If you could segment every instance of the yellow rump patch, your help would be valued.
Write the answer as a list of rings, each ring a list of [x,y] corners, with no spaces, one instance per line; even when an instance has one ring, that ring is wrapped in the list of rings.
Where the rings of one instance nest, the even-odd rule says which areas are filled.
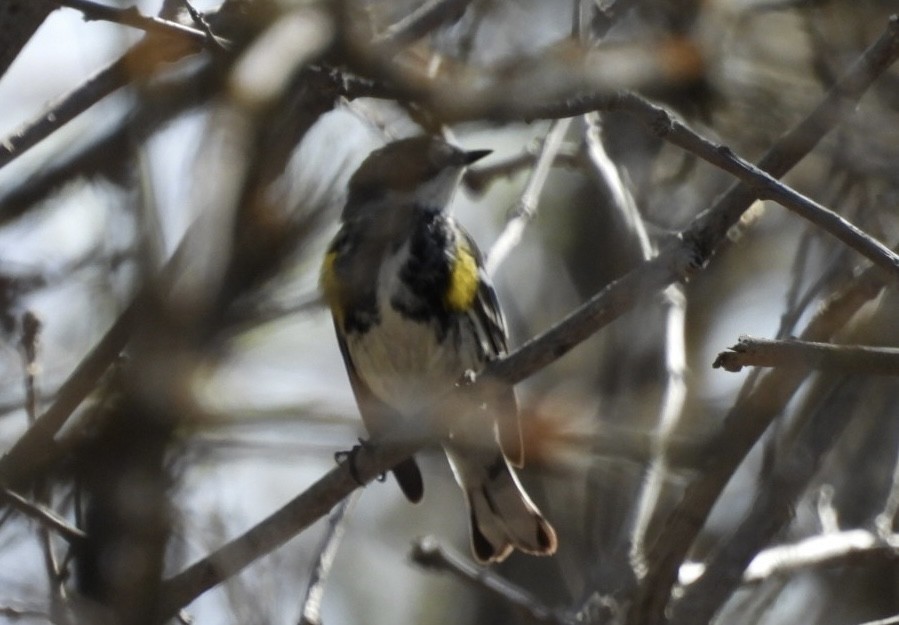
[[[447,307],[451,310],[458,312],[469,310],[472,306],[476,296],[479,284],[478,268],[473,254],[465,245],[459,245],[451,270],[449,285],[444,297]]]
[[[320,283],[326,302],[329,306],[338,324],[342,324],[342,308],[340,288],[335,275],[334,266],[337,256],[337,251],[329,251],[325,256],[322,266],[320,276]]]

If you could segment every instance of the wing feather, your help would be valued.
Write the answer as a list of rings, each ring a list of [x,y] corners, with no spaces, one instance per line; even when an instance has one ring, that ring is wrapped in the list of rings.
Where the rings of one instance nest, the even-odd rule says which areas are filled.
[[[369,433],[375,438],[397,428],[401,427],[402,423],[400,416],[386,404],[376,397],[358,374],[344,339],[336,324],[335,319],[335,327],[339,345],[362,419]],[[392,471],[404,495],[413,503],[419,502],[423,495],[423,480],[420,470],[413,456],[392,467]]]
[[[460,228],[458,229],[476,258],[479,269],[479,282],[475,302],[468,314],[472,320],[478,333],[488,361],[504,356],[508,353],[506,325],[492,281],[484,269],[481,254],[469,234]],[[505,456],[512,465],[519,468],[524,465],[524,452],[522,432],[516,396],[513,387],[509,386],[499,397],[496,407],[497,433],[499,442]]]

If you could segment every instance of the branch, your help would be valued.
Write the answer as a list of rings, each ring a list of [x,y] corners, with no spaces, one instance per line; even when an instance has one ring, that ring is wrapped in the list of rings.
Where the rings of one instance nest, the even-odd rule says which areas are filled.
[[[337,548],[344,533],[344,523],[346,516],[356,499],[357,490],[338,505],[330,517],[326,533],[319,550],[315,567],[311,576],[302,607],[299,625],[321,625],[321,602],[323,598],[325,583],[330,573],[337,552]]]
[[[161,623],[172,617],[182,608],[206,591],[237,573],[257,559],[279,547],[323,516],[360,486],[369,483],[418,450],[423,443],[406,441],[395,444],[365,445],[353,454],[353,471],[348,462],[339,465],[277,511],[246,532],[163,583],[160,593],[159,615]]]
[[[136,7],[122,8],[112,7],[88,0],[52,0],[60,6],[70,8],[81,12],[88,21],[106,21],[139,29],[151,34],[155,34],[173,36],[188,40],[195,44],[205,47],[219,50],[225,42],[221,40],[212,39],[202,30],[157,17],[150,17],[141,14]]]
[[[402,19],[389,27],[373,41],[374,45],[397,48],[410,44],[423,37],[443,24],[459,18],[472,0],[429,0]]]
[[[89,354],[85,357],[59,389],[55,400],[47,410],[38,417],[30,427],[0,459],[0,483],[6,486],[15,486],[32,476],[36,469],[52,457],[55,446],[55,436],[78,406],[96,387],[99,380],[124,347],[130,334],[132,320],[137,310],[133,303],[120,316]]]
[[[771,340],[742,336],[737,344],[726,351],[719,354],[712,366],[732,372],[738,372],[745,366],[778,367],[801,367],[828,370],[834,370],[881,375],[899,375],[899,348],[893,348],[853,345],[843,345],[795,340]]]
[[[39,172],[4,190],[0,198],[0,225],[24,214],[36,203],[75,176],[91,176],[122,165],[121,157],[133,143],[150,137],[159,127],[185,110],[198,105],[216,89],[221,79],[220,73],[209,62],[203,64],[170,81],[160,82],[137,103],[129,116],[106,134],[88,145],[75,150],[72,154],[44,164]],[[112,78],[107,72],[97,76],[96,92],[86,85],[82,103],[75,102],[75,93],[64,100],[64,108],[73,116],[81,111],[75,109],[92,97],[99,98],[102,91],[114,86],[106,81]],[[43,130],[35,130],[35,136],[27,140],[32,145],[55,129],[51,121]]]
[[[825,455],[831,450],[839,437],[859,411],[851,409],[858,401],[859,387],[852,378],[845,376],[841,379],[819,379],[809,393],[804,412],[810,416],[807,424],[797,435],[796,441],[777,458],[770,472],[762,481],[748,513],[738,527],[716,551],[708,563],[705,575],[685,589],[683,595],[673,604],[671,623],[678,625],[710,622],[714,616],[739,587],[744,573],[756,554],[782,530],[793,516],[798,500],[818,471]]]
[[[498,575],[493,569],[474,566],[458,554],[447,548],[442,546],[431,536],[416,540],[410,553],[410,560],[427,569],[442,572],[447,572],[476,588],[490,593],[531,617],[534,621],[551,625],[573,625],[578,621],[558,610],[550,609],[535,596]]]
[[[895,548],[899,541],[899,535],[879,536],[867,530],[857,529],[825,533],[800,540],[796,543],[777,545],[759,552],[747,567],[742,578],[742,584],[758,584],[776,577],[784,577],[812,569],[862,564],[867,564],[873,561],[895,561],[899,556]],[[697,582],[707,571],[706,565],[699,563],[685,563],[680,572],[681,582],[687,587]]]
[[[884,539],[866,530],[857,529],[819,535],[804,539],[796,543],[771,547],[758,553],[747,568],[743,577],[744,583],[760,583],[774,576],[784,576],[809,569],[844,565],[861,562],[866,563],[872,560],[896,560],[899,555],[896,551],[896,546],[899,542],[899,536],[891,535]]]
[[[81,530],[71,525],[53,511],[42,505],[29,501],[17,493],[7,488],[0,488],[0,495],[10,506],[29,518],[35,520],[43,527],[56,533],[70,544],[75,545],[79,544],[85,540],[86,534]]]
[[[105,97],[134,80],[134,69],[140,67],[147,77],[162,63],[175,61],[198,49],[192,44],[183,49],[172,46],[164,48],[144,40],[133,46],[118,59],[89,77],[83,84],[54,102],[36,118],[26,123],[0,142],[0,168],[5,166],[80,114],[88,109]]]
[[[690,485],[648,554],[649,571],[641,583],[627,622],[631,625],[665,622],[664,614],[679,568],[725,485],[748,452],[804,379],[802,374],[787,375],[780,373],[764,377],[744,401],[734,406],[726,418],[720,438],[717,456],[710,458],[707,471]],[[759,168],[777,177],[781,176],[805,156],[846,113],[877,77],[887,69],[899,55],[899,18],[890,18],[887,30],[852,66],[812,113],[780,139],[760,161]],[[753,200],[753,191],[748,187],[738,183],[682,234],[683,238],[694,241],[698,250],[709,254],[722,242],[721,233],[737,222]],[[828,339],[861,304],[881,290],[882,281],[866,271],[866,280],[860,281],[838,301],[834,301],[811,322],[804,333],[803,339],[819,341]]]
[[[614,107],[638,117],[659,137],[683,148],[741,180],[754,191],[758,198],[773,200],[826,231],[891,274],[899,280],[899,257],[887,247],[834,212],[779,181],[766,171],[765,163],[771,159],[763,159],[759,166],[754,165],[738,156],[728,147],[708,140],[694,132],[663,109],[633,94],[622,94],[615,103]]]
[[[489,276],[493,274],[508,254],[520,241],[525,227],[533,218],[536,213],[538,200],[545,184],[551,167],[560,149],[571,120],[564,119],[553,122],[543,141],[538,157],[521,197],[509,213],[505,227],[487,254],[485,262],[485,269]]]

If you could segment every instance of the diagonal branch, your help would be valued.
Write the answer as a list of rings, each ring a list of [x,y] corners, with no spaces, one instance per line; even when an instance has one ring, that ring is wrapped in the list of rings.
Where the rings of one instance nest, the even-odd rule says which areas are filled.
[[[140,13],[136,7],[122,8],[108,6],[89,0],[53,0],[57,5],[79,11],[84,15],[86,20],[95,20],[111,22],[139,29],[149,33],[180,37],[202,46],[219,48],[223,42],[212,39],[202,30],[161,18],[146,16]]]
[[[439,571],[446,571],[478,589],[492,593],[515,608],[527,614],[533,621],[550,625],[573,625],[577,620],[557,610],[550,609],[535,596],[498,575],[494,570],[482,567],[476,567],[453,551],[441,546],[432,537],[425,537],[415,541],[410,557],[416,563],[428,569]]]
[[[471,0],[429,0],[400,20],[389,27],[375,39],[374,44],[390,47],[400,47],[410,44],[423,37],[443,24],[458,18],[464,12]]]

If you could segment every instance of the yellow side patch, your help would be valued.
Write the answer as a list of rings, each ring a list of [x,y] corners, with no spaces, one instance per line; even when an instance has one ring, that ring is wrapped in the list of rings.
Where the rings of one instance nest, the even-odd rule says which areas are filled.
[[[342,310],[341,293],[337,279],[336,279],[334,266],[336,261],[337,255],[337,251],[329,251],[324,258],[320,274],[320,285],[322,289],[326,303],[328,304],[337,323],[342,326],[343,318]]]
[[[457,253],[451,269],[449,285],[444,298],[448,309],[458,312],[466,311],[471,308],[476,297],[479,284],[478,268],[473,253],[466,247],[460,244],[457,248]]]

